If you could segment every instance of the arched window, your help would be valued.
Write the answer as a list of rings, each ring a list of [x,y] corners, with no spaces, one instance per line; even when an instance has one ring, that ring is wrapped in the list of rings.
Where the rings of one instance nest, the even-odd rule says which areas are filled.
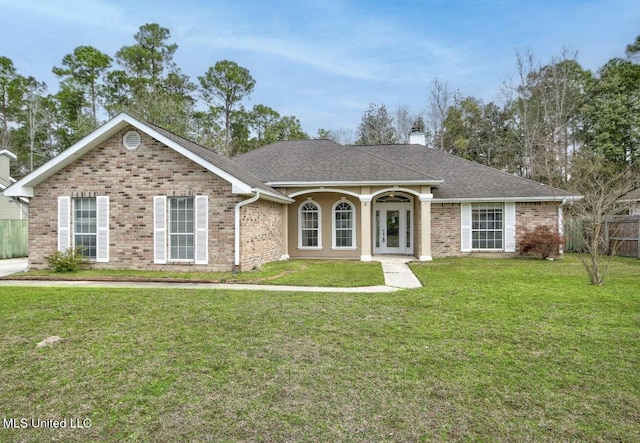
[[[333,208],[332,227],[332,247],[336,249],[356,249],[355,234],[355,212],[353,204],[344,198],[335,204]]]
[[[299,248],[314,249],[321,249],[322,245],[321,232],[321,215],[320,206],[315,202],[311,200],[307,200],[300,205],[299,210]]]

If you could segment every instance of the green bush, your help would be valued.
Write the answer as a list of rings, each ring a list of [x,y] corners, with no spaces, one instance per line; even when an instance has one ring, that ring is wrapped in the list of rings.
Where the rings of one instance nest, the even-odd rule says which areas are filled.
[[[88,263],[87,259],[83,254],[84,249],[81,245],[75,248],[69,248],[64,251],[57,251],[45,258],[54,271],[62,273],[69,272],[75,272]]]
[[[521,255],[540,256],[543,258],[553,257],[558,255],[559,247],[563,245],[563,241],[557,230],[553,229],[549,226],[541,225],[532,230],[526,229],[519,243]]]

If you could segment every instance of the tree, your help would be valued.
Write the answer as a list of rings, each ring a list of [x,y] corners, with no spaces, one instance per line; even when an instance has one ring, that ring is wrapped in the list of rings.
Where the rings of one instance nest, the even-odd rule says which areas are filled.
[[[510,122],[510,115],[507,110],[499,107],[493,102],[486,104],[474,97],[456,98],[455,102],[450,108],[445,123],[445,143],[449,151],[455,155],[492,167],[513,172],[514,157],[512,148],[516,143],[509,126]]]
[[[627,45],[626,50],[626,54],[629,59],[634,59],[639,57],[640,55],[640,35],[638,35],[635,40],[632,44]]]
[[[505,92],[513,119],[512,129],[519,142],[519,151],[516,156],[522,160],[518,171],[522,176],[540,181],[553,186],[560,186],[567,181],[570,157],[577,146],[578,129],[581,125],[579,114],[585,100],[585,92],[589,78],[589,73],[583,70],[576,61],[576,53],[564,49],[560,56],[552,58],[548,65],[540,66],[530,52],[525,55],[517,53],[516,62],[518,73],[518,83],[507,85]]]
[[[571,190],[575,193],[582,196],[581,200],[573,202],[568,207],[567,214],[579,223],[573,225],[580,227],[569,234],[581,244],[584,252],[579,257],[593,285],[603,285],[606,279],[610,257],[616,253],[610,249],[606,223],[612,216],[626,212],[626,208],[620,202],[620,198],[640,186],[640,172],[635,164],[620,170],[616,165],[609,163],[605,155],[601,152],[586,152],[579,154],[574,160],[570,183]]]
[[[97,122],[97,105],[99,93],[99,81],[111,65],[112,60],[109,56],[90,46],[80,46],[75,48],[72,54],[68,54],[63,57],[62,63],[63,67],[53,67],[53,73],[59,77],[64,78],[67,83],[88,95],[91,109],[91,115],[94,121]]]
[[[428,113],[433,130],[434,141],[434,146],[441,150],[445,150],[444,140],[445,136],[445,122],[450,108],[454,101],[456,96],[455,92],[450,90],[447,82],[442,82],[437,78],[433,81],[429,96],[429,109]]]
[[[264,140],[267,144],[285,140],[297,140],[308,139],[309,137],[303,130],[299,120],[294,116],[283,116],[278,119],[266,129]]]
[[[608,161],[616,165],[622,170],[628,165],[640,159],[640,65],[627,60],[616,58],[611,60],[600,69],[597,78],[593,80],[588,91],[589,99],[584,108],[585,122],[583,137],[584,149],[602,153]]]
[[[153,91],[160,85],[164,72],[174,70],[173,57],[178,47],[177,43],[171,44],[167,42],[170,37],[170,31],[155,23],[147,24],[139,27],[139,31],[133,36],[137,44],[122,47],[116,54],[116,60],[124,69],[126,74],[130,77],[134,93],[141,88]]]
[[[393,123],[393,119],[388,113],[384,104],[378,105],[372,103],[363,115],[357,130],[357,139],[356,144],[361,145],[390,144],[396,143],[395,130]]]
[[[30,77],[25,80],[23,107],[20,114],[20,118],[23,127],[28,136],[29,152],[29,172],[33,171],[36,164],[35,156],[40,155],[45,162],[51,158],[44,149],[45,141],[49,134],[53,117],[46,95],[47,88],[45,82],[38,82],[34,77]]]
[[[275,125],[280,118],[280,114],[270,107],[260,104],[254,106],[250,117],[251,121],[250,125],[255,135],[257,140],[261,141],[266,140],[269,129]]]
[[[415,122],[421,116],[411,113],[408,105],[399,105],[395,112],[393,120],[394,121],[395,139],[398,143],[405,144],[409,142],[410,135]]]
[[[582,69],[576,60],[577,53],[570,53],[564,50],[560,58],[552,58],[551,63],[543,67],[533,75],[532,81],[541,106],[542,130],[540,134],[542,138],[538,143],[536,151],[537,174],[534,178],[555,187],[562,186],[568,179],[570,157],[577,148],[577,129],[581,124],[580,111],[586,99],[585,92],[591,75]]]
[[[13,64],[13,60],[0,55],[0,149],[9,148],[10,130],[10,123],[15,121],[16,116],[20,109],[23,81],[23,77],[18,74]]]
[[[189,126],[190,130],[188,138],[203,146],[207,147],[216,152],[221,152],[224,144],[224,136],[223,129],[219,124],[219,119],[210,112],[204,111],[197,111],[192,113],[191,118],[191,122]]]
[[[127,111],[143,119],[183,136],[187,136],[191,130],[188,125],[192,122],[191,114],[195,101],[191,95],[195,89],[188,76],[182,74],[173,61],[173,57],[178,47],[175,43],[169,44],[170,31],[153,23],[142,25],[134,36],[136,44],[122,47],[116,54],[116,60],[123,69],[108,73],[105,80],[108,96],[105,106],[110,115],[123,111]]]
[[[255,85],[255,81],[247,69],[240,66],[236,62],[225,60],[217,62],[214,66],[209,68],[204,76],[198,76],[200,84],[202,97],[212,110],[221,112],[224,123],[225,142],[223,154],[229,156],[231,152],[231,143],[232,133],[231,128],[233,120],[232,117],[233,112],[239,110],[241,101],[252,92]]]
[[[307,134],[302,130],[299,120],[293,116],[281,116],[276,110],[264,105],[260,104],[254,106],[251,112],[238,111],[233,114],[232,133],[233,137],[232,150],[230,154],[232,156],[242,152],[247,152],[262,146],[284,140],[296,140],[309,138]],[[252,138],[250,134],[254,135]]]
[[[355,137],[353,129],[349,128],[343,126],[338,129],[334,130],[328,130],[322,128],[318,129],[316,139],[326,139],[331,140],[337,143],[345,145],[354,144]]]

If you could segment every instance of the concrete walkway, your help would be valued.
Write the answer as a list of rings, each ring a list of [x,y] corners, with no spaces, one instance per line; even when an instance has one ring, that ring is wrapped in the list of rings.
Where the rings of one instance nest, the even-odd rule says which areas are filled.
[[[377,257],[373,260],[381,262],[383,270],[386,286],[404,289],[412,289],[422,287],[422,285],[415,275],[411,270],[407,264],[415,259],[414,257],[400,256],[381,256]]]
[[[23,272],[27,269],[28,264],[28,260],[25,258],[19,258],[15,259],[4,259],[0,260],[0,277],[18,273]]]
[[[143,282],[111,281],[75,281],[53,280],[0,280],[0,287],[7,286],[65,287],[84,287],[147,288],[221,289],[244,290],[280,291],[313,292],[352,293],[377,293],[392,292],[404,289],[423,287],[407,265],[414,257],[398,257],[380,256],[373,259],[382,263],[385,282],[385,286],[355,287],[351,288],[331,287],[307,287],[297,286],[267,285],[208,283]],[[0,260],[0,276],[7,276],[25,271],[27,267],[27,259],[12,259],[10,260]]]

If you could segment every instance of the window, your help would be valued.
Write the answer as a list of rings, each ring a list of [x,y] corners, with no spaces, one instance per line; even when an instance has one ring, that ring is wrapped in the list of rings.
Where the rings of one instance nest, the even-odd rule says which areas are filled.
[[[472,207],[472,222],[471,226],[472,240],[472,249],[503,249],[504,229],[503,208],[503,204],[474,204]]]
[[[169,242],[170,260],[188,260],[190,261],[194,259],[194,201],[193,197],[173,197],[169,199]]]
[[[333,248],[345,248],[354,249],[355,247],[354,235],[355,231],[354,225],[355,217],[355,213],[353,205],[345,199],[343,199],[336,203],[333,210]]]
[[[74,247],[82,247],[82,254],[86,257],[95,260],[97,256],[97,209],[96,198],[73,198],[73,207]]]
[[[177,197],[153,196],[153,226],[154,264],[166,264],[170,262],[192,262],[197,265],[208,265],[209,257],[208,250],[209,246],[208,233],[208,195],[197,195],[193,197]]]
[[[319,205],[313,201],[308,200],[300,205],[299,214],[299,248],[313,248],[320,249],[322,244],[321,239],[321,214]]]

